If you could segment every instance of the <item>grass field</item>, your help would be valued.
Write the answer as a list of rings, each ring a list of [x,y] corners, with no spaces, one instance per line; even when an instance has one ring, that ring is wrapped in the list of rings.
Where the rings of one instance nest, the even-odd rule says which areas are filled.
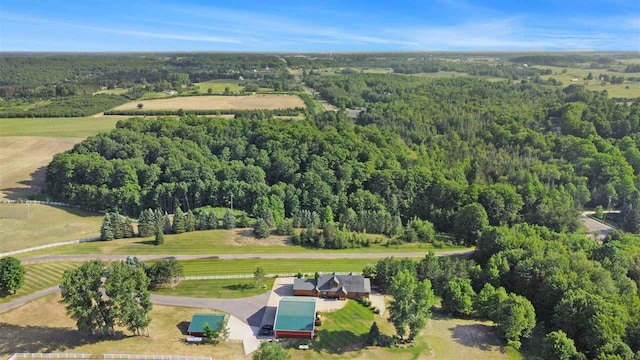
[[[202,298],[237,298],[248,297],[265,293],[273,287],[274,278],[265,278],[260,287],[255,287],[254,279],[232,279],[210,280],[194,280],[182,281],[176,286],[172,288],[162,288],[153,291],[154,294],[163,295],[180,296]]]
[[[0,204],[0,252],[22,249],[51,243],[98,236],[103,217],[98,214],[84,211],[79,209],[35,204]]]
[[[51,137],[57,138],[61,137],[84,138],[101,132],[110,130],[114,128],[118,118],[104,117],[76,117],[72,118],[0,118],[0,137],[11,136],[28,136]]]
[[[214,80],[212,81],[203,82],[194,84],[198,87],[198,92],[205,94],[209,91],[207,90],[210,89],[214,92],[224,92],[228,86],[230,92],[241,91],[244,89],[244,86],[239,85],[239,81],[221,80]]]
[[[251,95],[249,96],[202,96],[176,97],[165,99],[134,101],[117,107],[113,110],[136,110],[139,103],[143,104],[142,111],[149,110],[176,110],[180,109],[189,110],[246,110],[261,109],[270,110],[291,108],[298,107],[305,107],[304,103],[297,95]]]
[[[185,276],[251,274],[255,271],[256,267],[263,267],[266,273],[296,273],[300,272],[308,274],[313,274],[317,271],[322,272],[349,272],[353,271],[360,272],[367,265],[374,265],[378,259],[240,259],[230,260],[202,259],[196,260],[180,261],[184,268]]]
[[[0,137],[0,199],[15,199],[38,193],[45,188],[45,169],[55,154],[71,149],[74,145],[83,139],[77,138],[60,138],[13,136]]]
[[[636,98],[640,97],[640,82],[617,84],[613,84],[602,85],[600,80],[597,79],[599,74],[607,74],[611,76],[622,76],[626,77],[634,75],[620,72],[615,72],[603,69],[569,68],[556,67],[550,66],[539,67],[552,70],[553,74],[542,76],[545,79],[552,77],[562,82],[564,87],[574,84],[583,85],[587,90],[600,91],[607,90],[609,97],[624,98]],[[594,78],[593,80],[584,80],[591,71]],[[572,83],[571,79],[578,79]],[[563,73],[564,69],[567,72]]]
[[[13,295],[2,297],[0,297],[0,303],[4,303],[30,294],[60,284],[62,277],[64,271],[78,265],[79,264],[60,262],[58,263],[51,263],[26,265],[25,281],[22,287]]]
[[[445,247],[441,249],[436,249],[430,244],[413,243],[390,246],[386,246],[375,244],[369,247],[348,249],[332,250],[309,248],[289,244],[287,237],[273,236],[266,239],[256,239],[252,234],[252,229],[237,229],[229,230],[220,229],[216,230],[199,231],[174,235],[165,235],[164,244],[160,246],[154,245],[153,237],[145,238],[120,239],[107,242],[93,242],[55,248],[22,254],[21,257],[28,257],[47,254],[129,254],[133,255],[148,254],[174,255],[179,254],[240,254],[253,253],[257,254],[278,253],[375,253],[398,252],[421,252],[466,249],[459,247]]]
[[[208,344],[196,345],[188,344],[183,340],[187,337],[184,333],[192,316],[196,313],[214,313],[210,310],[193,308],[172,307],[155,305],[148,316],[152,319],[149,329],[150,337],[132,337],[128,331],[118,333],[115,337],[105,336],[93,336],[76,330],[75,321],[68,317],[58,295],[51,295],[29,303],[17,309],[0,314],[0,358],[7,358],[12,354],[18,352],[51,352],[90,353],[100,358],[106,353],[143,354],[198,356],[210,356],[214,354],[216,359],[236,359],[244,357],[242,344],[238,341],[222,342],[214,347]]]

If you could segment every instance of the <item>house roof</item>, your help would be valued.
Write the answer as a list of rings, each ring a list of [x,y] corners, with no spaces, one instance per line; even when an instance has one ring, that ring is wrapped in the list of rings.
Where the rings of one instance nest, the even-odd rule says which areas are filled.
[[[308,291],[317,289],[320,291],[337,291],[341,288],[343,288],[344,292],[369,293],[371,292],[370,279],[357,275],[337,275],[334,273],[331,274],[319,275],[317,280],[315,279],[295,279],[293,287],[294,291],[299,290]]]
[[[215,330],[220,322],[224,319],[225,315],[223,314],[195,314],[192,318],[191,322],[188,328],[187,333],[200,333],[204,332],[204,326],[206,322],[210,327]]]
[[[281,298],[276,313],[276,317],[274,326],[274,330],[287,331],[313,331],[314,329],[316,309],[316,298],[286,296]]]

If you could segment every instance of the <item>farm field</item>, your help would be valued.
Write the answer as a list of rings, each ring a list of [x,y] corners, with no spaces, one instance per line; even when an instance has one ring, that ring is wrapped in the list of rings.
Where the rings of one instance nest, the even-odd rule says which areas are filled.
[[[102,220],[102,215],[74,208],[60,207],[37,204],[22,204],[0,204],[0,252],[16,250],[52,243],[98,236]]]
[[[40,192],[45,186],[45,169],[55,154],[71,149],[74,145],[83,139],[77,138],[56,138],[25,136],[6,136],[0,138],[0,199],[15,199]]]
[[[72,118],[0,118],[0,137],[13,136],[28,136],[49,137],[84,138],[105,131],[113,129],[119,118],[107,117],[76,117]]]
[[[176,110],[180,109],[189,110],[252,110],[257,109],[270,110],[292,108],[305,106],[304,102],[297,95],[251,95],[247,96],[204,96],[176,97],[165,99],[147,100],[130,102],[113,109],[116,110],[138,110],[137,105],[141,103],[143,106],[142,111],[149,110]]]
[[[251,253],[262,254],[285,253],[384,253],[393,252],[412,252],[425,253],[429,251],[464,250],[468,248],[451,246],[440,248],[436,248],[430,244],[412,243],[389,246],[374,244],[370,247],[334,250],[321,250],[290,244],[285,236],[272,236],[267,239],[256,239],[252,234],[252,230],[247,228],[227,230],[223,229],[193,232],[176,235],[165,235],[164,244],[160,246],[154,245],[153,237],[143,238],[120,239],[107,242],[94,242],[78,244],[73,246],[65,246],[21,254],[20,257],[30,257],[39,255],[68,254],[129,254],[133,255],[150,254],[174,255],[181,254],[242,254]]]
[[[154,305],[149,315],[152,320],[149,329],[150,337],[135,337],[125,330],[114,337],[106,336],[94,336],[77,331],[74,320],[68,317],[63,304],[59,303],[60,295],[50,295],[34,301],[14,310],[0,314],[0,358],[7,358],[12,354],[18,352],[52,352],[89,353],[99,356],[106,353],[182,355],[189,356],[210,356],[213,351],[217,358],[237,359],[244,356],[242,344],[238,341],[223,342],[214,347],[210,345],[190,345],[185,342],[185,331],[192,316],[196,313],[215,313],[212,310]]]
[[[256,267],[263,267],[266,273],[294,273],[301,272],[307,274],[313,275],[316,271],[321,272],[361,272],[364,267],[368,265],[375,265],[378,259],[265,259],[237,259],[231,260],[202,259],[196,260],[180,261],[184,268],[184,272],[185,276],[227,275],[246,274],[251,274],[255,271]]]
[[[0,297],[0,304],[5,303],[41,290],[43,290],[60,284],[62,277],[64,271],[77,265],[79,263],[59,262],[57,263],[53,263],[26,265],[25,267],[26,271],[24,284],[16,293],[16,294],[3,297]]]
[[[172,288],[162,288],[154,290],[153,294],[161,295],[180,296],[202,298],[227,298],[225,299],[248,297],[262,294],[270,290],[273,286],[274,278],[265,278],[260,287],[254,287],[254,279],[231,279],[209,280],[192,280],[184,281]]]

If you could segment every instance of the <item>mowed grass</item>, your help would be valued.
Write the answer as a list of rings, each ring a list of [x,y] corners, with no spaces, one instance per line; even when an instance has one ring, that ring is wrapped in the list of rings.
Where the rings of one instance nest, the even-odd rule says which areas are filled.
[[[52,243],[98,236],[102,220],[102,215],[74,208],[34,204],[21,204],[0,204],[0,252],[4,252],[22,249]]]
[[[153,293],[160,295],[180,296],[202,298],[223,298],[227,299],[248,297],[262,294],[270,290],[273,286],[274,278],[265,278],[260,286],[256,287],[253,279],[231,279],[209,280],[189,280],[182,281],[176,286],[172,288],[162,288],[154,290]]]
[[[150,110],[177,110],[181,109],[188,110],[248,110],[261,109],[268,110],[283,109],[299,107],[305,107],[304,101],[296,95],[276,95],[256,94],[258,95],[236,96],[189,96],[150,100],[135,101],[118,106],[113,110],[138,110],[137,104],[143,104],[141,111]]]
[[[609,97],[616,98],[636,98],[640,97],[640,82],[635,82],[619,84],[610,84],[602,85],[602,82],[597,78],[601,74],[606,74],[610,76],[622,76],[627,77],[636,75],[628,73],[610,71],[606,69],[567,68],[548,66],[544,66],[540,69],[551,69],[554,74],[541,76],[543,79],[554,78],[562,82],[564,87],[568,86],[572,84],[583,85],[586,89],[596,91],[607,91]],[[585,80],[589,73],[592,73],[593,80]],[[573,79],[577,79],[577,81],[570,81]],[[567,71],[563,73],[564,69]]]
[[[217,80],[219,81],[213,80],[215,81],[210,81],[198,83],[194,84],[198,87],[198,92],[206,94],[210,88],[213,93],[224,92],[228,86],[230,92],[241,91],[245,88],[237,82],[226,80]]]
[[[94,242],[77,244],[21,254],[20,257],[30,257],[39,255],[70,254],[123,254],[138,255],[147,254],[151,255],[204,254],[213,254],[217,255],[230,254],[246,254],[319,253],[373,253],[406,252],[425,253],[429,251],[463,250],[471,248],[448,246],[439,249],[430,244],[412,243],[389,246],[373,244],[369,247],[333,250],[310,248],[290,244],[287,237],[273,235],[266,239],[256,239],[252,234],[252,230],[248,228],[227,230],[221,229],[186,233],[175,235],[165,235],[164,244],[159,246],[154,244],[154,237],[142,238],[121,239],[105,242]],[[374,239],[379,237],[372,235]]]
[[[257,267],[263,267],[267,274],[297,273],[299,272],[312,275],[316,272],[361,272],[364,267],[368,265],[375,265],[379,259],[239,259],[229,260],[207,259],[180,261],[184,268],[184,272],[185,276],[228,275],[253,274]]]
[[[15,294],[3,297],[0,297],[0,303],[5,303],[41,290],[43,290],[60,284],[62,277],[64,271],[79,265],[78,263],[60,262],[55,263],[48,263],[28,265],[25,266],[26,271],[24,284]]]
[[[118,118],[100,117],[75,117],[73,118],[0,118],[0,137],[9,136],[28,136],[51,137],[62,137],[85,138],[91,135],[110,130],[115,128]]]
[[[197,356],[211,356],[215,353],[215,358],[226,359],[236,359],[245,357],[241,341],[226,341],[214,346],[207,344],[197,345],[187,344],[185,331],[193,315],[197,313],[215,313],[212,310],[154,305],[149,314],[151,321],[149,328],[150,337],[136,337],[126,330],[121,329],[116,336],[95,336],[77,330],[74,320],[68,317],[63,304],[59,303],[60,295],[51,295],[31,302],[19,308],[0,314],[0,357],[7,358],[14,353],[56,352],[93,354],[102,359],[102,354],[109,353]]]

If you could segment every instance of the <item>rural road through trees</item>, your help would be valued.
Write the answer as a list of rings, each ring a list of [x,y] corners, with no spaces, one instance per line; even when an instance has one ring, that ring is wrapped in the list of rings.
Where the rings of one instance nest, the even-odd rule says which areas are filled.
[[[614,228],[602,222],[596,220],[588,216],[596,213],[593,211],[585,211],[581,213],[581,220],[587,229],[587,233],[599,241],[603,239],[609,233],[614,230]],[[604,213],[619,213],[619,211],[607,211]]]
[[[23,264],[29,264],[62,261],[86,261],[96,259],[107,261],[123,260],[130,256],[134,256],[143,261],[172,258],[178,260],[216,259],[221,260],[246,259],[356,259],[378,259],[388,257],[421,258],[425,256],[427,252],[401,252],[367,253],[333,253],[323,252],[321,253],[287,253],[265,254],[208,254],[186,255],[121,255],[111,254],[107,255],[103,254],[67,255],[48,255],[26,258],[21,259]],[[468,256],[472,254],[474,250],[464,249],[462,250],[456,250],[437,252],[435,256]]]

